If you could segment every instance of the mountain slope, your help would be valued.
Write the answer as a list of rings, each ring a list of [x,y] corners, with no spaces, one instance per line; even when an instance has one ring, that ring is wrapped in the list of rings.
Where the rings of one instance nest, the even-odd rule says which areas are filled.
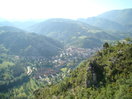
[[[91,25],[94,26],[98,27],[104,30],[111,31],[122,31],[120,32],[126,31],[126,30],[125,26],[118,23],[114,21],[109,20],[104,18],[101,18],[97,16],[98,17],[92,17],[85,19],[78,19],[81,21]]]
[[[77,19],[80,21],[86,23],[90,25],[95,26],[99,28],[104,30],[107,34],[108,33],[114,37],[119,40],[122,39],[129,37],[131,37],[132,35],[132,22],[131,18],[132,14],[132,9],[125,9],[123,10],[116,10],[108,11],[97,16],[84,19],[85,18]]]
[[[72,72],[71,73],[65,80],[57,84],[49,86],[49,87],[42,88],[34,92],[37,99],[51,99],[53,98],[58,99],[62,98],[63,99],[109,99],[114,99],[112,98],[119,99],[130,99],[132,98],[131,93],[131,89],[132,89],[131,85],[132,79],[132,72],[131,74],[132,66],[132,43],[120,43],[120,42],[115,45],[116,46],[111,46],[106,43],[104,45],[104,49],[98,52],[95,56],[80,64],[77,69]]]
[[[2,18],[0,18],[0,26],[12,26],[13,24],[7,20]]]
[[[100,42],[105,39],[105,40],[108,39],[114,39],[114,37],[110,35],[98,28],[93,26],[91,26],[85,23],[81,22],[68,19],[49,19],[49,20],[42,22],[33,26],[29,28],[29,31],[31,31],[41,34],[43,34],[50,37],[54,38],[63,42],[66,44],[72,44],[70,43],[74,44],[71,42],[75,42],[77,43],[79,40],[81,44],[82,43],[84,42],[81,42],[80,37],[84,40],[86,40],[81,37],[87,37],[87,39],[90,38],[89,40],[89,42],[92,38],[95,39],[98,39],[99,43]],[[100,41],[98,37],[99,35],[100,37]],[[87,42],[88,44],[90,43],[88,42]],[[102,43],[100,43],[101,46]],[[84,47],[87,48],[87,47],[88,46]],[[95,40],[92,40],[92,42],[93,41]],[[74,45],[76,46],[78,45]],[[82,45],[81,47],[83,47]],[[97,47],[96,45],[95,47]]]
[[[131,32],[132,31],[131,27],[132,29],[132,22],[131,18],[132,14],[132,9],[126,9],[122,10],[115,10],[109,11],[98,16],[99,17],[107,19],[118,23],[125,26],[127,29],[127,30]]]
[[[47,37],[40,35],[39,35],[32,33],[27,33],[22,30],[12,27],[3,26],[5,27],[0,27],[0,44],[2,44],[5,48],[9,49],[9,54],[26,56],[37,56],[48,57],[54,55],[56,55],[58,52],[61,47],[62,49],[62,45],[59,42]]]
[[[114,10],[106,12],[98,16],[99,17],[100,17],[111,20],[123,25],[132,25],[132,20],[131,19],[132,13],[132,9],[125,9],[123,10]]]

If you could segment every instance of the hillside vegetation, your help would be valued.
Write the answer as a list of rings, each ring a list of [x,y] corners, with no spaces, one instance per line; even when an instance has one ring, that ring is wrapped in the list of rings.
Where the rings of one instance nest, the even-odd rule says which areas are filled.
[[[129,37],[132,37],[132,23],[131,19],[132,13],[132,9],[127,9],[123,10],[115,10],[106,12],[97,16],[88,18],[84,18],[76,20],[56,18],[50,19],[39,19],[20,21],[7,20],[0,18],[0,99],[132,99],[132,58],[132,40],[128,38]],[[125,37],[129,39],[124,40]],[[118,40],[120,42],[114,42]]]
[[[132,15],[132,10],[130,7],[130,9],[116,10],[108,11],[99,15],[99,17],[105,18],[110,20],[114,21],[123,25],[132,25],[131,17]]]
[[[73,20],[67,19],[61,19],[57,18],[55,19],[50,19],[40,23],[34,25],[30,27],[29,28],[28,30],[32,32],[36,32],[36,33],[45,35],[52,38],[56,39],[62,42],[66,45],[70,45],[78,47],[87,48],[100,47],[102,43],[102,41],[107,40],[105,39],[110,40],[116,39],[115,38],[102,30],[96,27],[89,25],[85,23]],[[87,42],[87,46],[86,44]]]
[[[111,45],[107,43],[104,44],[104,49],[98,52],[96,55],[89,59],[81,63],[75,70],[70,73],[69,77],[65,78],[65,80],[57,84],[45,87],[35,91],[34,93],[36,97],[36,99],[131,99],[132,97],[132,88],[131,84],[132,80],[132,72],[131,74],[132,66],[132,41],[121,43],[120,41],[113,45]]]
[[[4,46],[5,48],[9,49],[8,55],[9,54],[13,55],[26,56],[35,56],[39,57],[37,56],[44,57],[49,57],[57,54],[60,49],[62,48],[62,44],[58,41],[52,39],[45,36],[34,34],[36,33],[28,33],[20,29],[13,27],[6,26],[2,26],[1,28],[0,26],[0,44]]]
[[[98,17],[104,18],[115,22],[120,24],[126,27],[126,31],[131,32],[132,32],[132,28],[131,30],[132,26],[132,22],[131,18],[132,14],[132,9],[131,8],[129,9],[119,10],[115,10],[109,11],[99,15]]]
[[[108,17],[107,19],[105,18],[104,18],[96,16],[97,17],[92,17],[84,19],[80,19],[78,20],[93,26],[98,27],[101,29],[109,31],[116,31],[125,32],[126,31],[126,27],[123,25],[121,25],[121,24],[111,20],[110,21]]]
[[[97,16],[93,17],[83,18],[77,20],[88,24],[89,24],[89,25],[97,27],[104,30],[107,33],[111,35],[117,39],[120,40],[118,39],[128,38],[126,37],[131,37],[132,35],[132,22],[131,18],[132,14],[132,9],[130,8],[131,9],[116,10],[108,11]]]

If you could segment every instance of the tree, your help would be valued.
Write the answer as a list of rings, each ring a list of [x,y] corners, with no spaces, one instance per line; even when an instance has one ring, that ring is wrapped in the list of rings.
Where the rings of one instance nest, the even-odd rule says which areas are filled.
[[[109,47],[109,45],[106,41],[103,45],[103,49],[104,47],[105,49]]]

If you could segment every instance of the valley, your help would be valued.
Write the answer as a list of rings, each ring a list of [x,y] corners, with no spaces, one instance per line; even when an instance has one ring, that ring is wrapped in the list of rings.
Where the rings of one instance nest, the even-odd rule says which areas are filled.
[[[126,9],[120,10],[109,11],[101,14],[97,16],[85,18],[81,18],[74,20],[72,19],[56,18],[35,20],[22,22],[10,21],[4,19],[0,19],[0,99],[105,99],[119,99],[119,97],[125,97],[121,99],[131,99],[131,80],[132,54],[132,33],[131,28],[132,22],[131,17],[132,13],[132,9]],[[117,16],[115,17],[109,17],[111,16]]]
[[[33,66],[27,66],[27,74],[29,75],[33,75],[33,78],[38,79],[44,81],[42,80],[48,77],[54,77],[58,78],[56,76],[60,74],[58,73],[62,73],[63,76],[67,76],[64,74],[69,74],[65,72],[70,72],[70,70],[75,69],[78,64],[82,61],[91,56],[96,52],[100,49],[99,48],[93,49],[76,48],[72,47],[69,47],[64,50],[60,51],[59,55],[54,56],[49,59],[41,57],[27,57],[23,58],[23,61],[28,62],[33,64]],[[63,78],[65,77],[60,77]],[[61,80],[60,78],[59,80]]]

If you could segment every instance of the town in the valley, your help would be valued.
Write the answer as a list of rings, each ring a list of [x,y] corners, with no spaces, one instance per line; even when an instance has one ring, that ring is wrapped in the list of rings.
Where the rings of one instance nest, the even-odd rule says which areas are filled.
[[[27,75],[32,76],[33,76],[35,80],[36,79],[47,82],[48,84],[52,84],[51,83],[50,79],[51,77],[53,82],[53,79],[57,79],[61,80],[62,79],[74,68],[82,61],[86,59],[92,55],[93,55],[93,53],[99,50],[99,48],[91,49],[78,48],[71,46],[66,48],[65,48],[59,52],[59,54],[55,56],[50,58],[38,57],[24,57],[23,60],[26,61],[25,64],[27,69],[26,71]],[[16,58],[19,58],[17,55]],[[30,64],[31,63],[33,64]]]

